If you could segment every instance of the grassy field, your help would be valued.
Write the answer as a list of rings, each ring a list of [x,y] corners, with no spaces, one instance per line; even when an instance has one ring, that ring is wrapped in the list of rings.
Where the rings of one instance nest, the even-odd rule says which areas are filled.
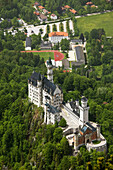
[[[104,28],[105,31],[107,36],[113,36],[113,12],[111,12],[109,13],[101,14],[93,16],[89,16],[80,18],[77,19],[77,24],[79,29],[81,33],[84,33],[86,31],[90,32],[92,29],[97,28]]]
[[[36,55],[40,55],[40,59],[41,58],[43,57],[45,62],[47,60],[48,60],[50,56],[52,60],[53,58],[54,60],[54,53],[52,52],[35,52],[32,54]]]

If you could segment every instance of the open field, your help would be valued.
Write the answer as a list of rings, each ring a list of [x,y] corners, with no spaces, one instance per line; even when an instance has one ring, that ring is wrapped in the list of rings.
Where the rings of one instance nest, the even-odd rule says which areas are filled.
[[[39,51],[35,50],[28,50],[26,51],[21,51],[23,54],[23,52],[32,53],[35,55],[40,55],[40,59],[41,58],[43,57],[45,62],[47,60],[49,59],[50,56],[52,60],[53,59],[56,61],[60,61],[64,59],[64,54],[60,52],[57,50],[43,50]]]
[[[110,13],[101,14],[92,16],[82,17],[77,19],[77,24],[79,29],[81,33],[84,33],[86,31],[90,32],[92,29],[97,28],[104,28],[105,31],[107,36],[113,36],[113,12],[108,12]]]
[[[54,52],[33,52],[34,55],[40,55],[40,58],[42,58],[43,56],[44,60],[44,61],[48,60],[50,56],[52,60],[53,58],[54,60]]]

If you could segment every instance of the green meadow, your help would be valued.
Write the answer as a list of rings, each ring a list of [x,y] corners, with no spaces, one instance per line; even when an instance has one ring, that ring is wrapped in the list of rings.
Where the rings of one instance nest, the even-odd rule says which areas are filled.
[[[77,24],[79,29],[81,33],[84,33],[86,31],[90,32],[91,30],[97,28],[95,29],[102,28],[105,30],[107,36],[113,36],[113,12],[109,12],[109,13],[94,15],[95,16],[90,16],[79,18],[77,20]]]
[[[54,53],[52,52],[33,52],[34,55],[40,55],[40,59],[41,58],[43,57],[45,62],[47,60],[48,60],[50,56],[52,60],[53,58],[54,60]]]

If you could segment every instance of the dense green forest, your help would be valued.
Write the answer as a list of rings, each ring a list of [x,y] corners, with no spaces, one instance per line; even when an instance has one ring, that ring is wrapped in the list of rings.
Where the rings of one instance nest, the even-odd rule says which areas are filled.
[[[29,23],[29,22],[32,23],[32,22],[34,23],[35,21],[38,22],[37,18],[34,14],[33,12],[34,10],[32,6],[32,3],[28,0],[8,0],[6,1],[0,0],[0,18],[4,18],[4,22],[3,20],[1,24],[0,23],[0,28],[10,28],[12,25],[18,27],[19,25],[17,19],[17,18],[21,18],[25,20],[25,21]],[[11,20],[8,20],[9,19]]]
[[[68,5],[72,8],[73,8],[77,11],[79,15],[83,15],[89,13],[101,11],[103,11],[107,9],[113,9],[113,4],[112,0],[111,3],[110,3],[105,0],[101,0],[97,1],[98,0],[92,0],[92,3],[96,5],[97,6],[99,7],[97,8],[92,8],[89,6],[85,6],[88,1],[89,0],[64,0],[66,1],[62,0],[41,0],[37,1],[40,2],[42,6],[43,6],[50,11],[55,13],[60,17],[62,15],[64,15],[64,13],[62,13],[62,7],[66,5]],[[66,12],[67,16],[71,16],[70,17],[74,15],[68,10]]]
[[[32,5],[36,2],[32,0],[0,0],[0,18],[1,18],[5,19],[0,23],[0,28],[5,28],[3,29],[9,28],[12,26],[18,27],[21,26],[18,21],[17,18],[21,18],[26,22],[29,24],[36,24],[40,22],[37,17],[33,12],[35,11],[35,10]],[[111,2],[105,0],[101,0],[97,1],[98,0],[92,0],[93,4],[97,5],[99,7],[97,8],[92,8],[89,6],[84,5],[89,1],[87,0],[65,0],[67,1],[59,0],[39,0],[40,4],[46,8],[46,9],[52,13],[54,13],[60,18],[72,17],[75,15],[69,11],[70,10],[62,11],[62,6],[68,5],[75,9],[77,11],[77,15],[84,15],[88,13],[97,12],[101,11],[102,12],[105,10],[109,9],[109,10],[113,9],[113,4],[112,0]]]

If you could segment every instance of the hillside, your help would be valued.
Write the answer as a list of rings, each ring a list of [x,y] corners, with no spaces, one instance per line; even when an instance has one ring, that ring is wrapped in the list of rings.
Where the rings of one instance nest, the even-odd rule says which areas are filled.
[[[98,15],[85,17],[79,18],[77,20],[77,24],[80,31],[80,32],[84,32],[83,33],[87,31],[90,32],[92,29],[97,28],[95,29],[102,28],[105,30],[107,36],[113,36],[113,12],[109,12],[111,13],[107,13]]]

